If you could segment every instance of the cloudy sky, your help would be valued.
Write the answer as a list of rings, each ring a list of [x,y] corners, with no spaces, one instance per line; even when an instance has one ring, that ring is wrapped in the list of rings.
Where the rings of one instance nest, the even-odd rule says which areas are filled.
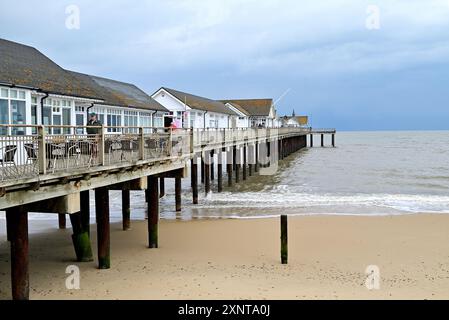
[[[449,129],[449,0],[410,0],[386,1],[334,0],[330,1],[266,0],[147,0],[53,1],[41,0],[38,5],[33,1],[15,0],[14,5],[0,10],[0,37],[34,46],[65,68],[134,83],[151,94],[162,85],[216,99],[265,97],[282,98],[277,105],[279,114],[308,114],[315,127],[334,127],[345,130]],[[76,13],[71,5],[79,9],[79,30],[76,26]]]

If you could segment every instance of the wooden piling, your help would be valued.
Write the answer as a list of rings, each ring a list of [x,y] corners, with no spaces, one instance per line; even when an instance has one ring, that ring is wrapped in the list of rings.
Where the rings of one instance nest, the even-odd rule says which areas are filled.
[[[8,225],[10,238],[11,258],[11,280],[12,296],[13,300],[29,300],[29,258],[28,254],[29,252],[28,229],[28,213],[21,207],[16,207],[8,210],[10,212]]]
[[[256,142],[255,147],[255,163],[254,170],[256,173],[259,172],[259,144],[260,143]]]
[[[148,230],[149,248],[158,248],[158,233],[159,211],[159,196],[158,181],[157,177],[149,176],[148,179],[149,201],[148,204]]]
[[[233,165],[232,163],[234,158],[233,154],[233,150],[234,149],[230,148],[229,149],[227,152],[227,173],[228,183],[228,187],[232,187],[233,181],[232,179],[233,175]]]
[[[105,187],[95,189],[95,203],[96,209],[97,231],[98,260],[99,265],[99,269],[110,269],[110,228],[109,195],[109,190]]]
[[[246,143],[243,148],[243,161],[242,176],[243,180],[247,180],[247,148]]]
[[[324,134],[321,134],[321,147],[324,147]]]
[[[201,155],[201,183],[203,183],[204,185],[205,179],[205,168],[204,155]]]
[[[90,239],[90,195],[89,190],[85,191],[80,192],[80,205],[81,213],[80,211],[81,219],[82,229],[86,231]]]
[[[211,150],[210,155],[210,180],[213,181],[214,181],[215,177],[215,168],[214,170],[215,163],[214,159],[215,151],[213,150]]]
[[[209,157],[209,158],[205,159],[204,171],[205,175],[204,180],[205,190],[205,194],[207,195],[209,194],[211,190],[210,179],[210,174],[211,172],[210,167],[210,155],[207,151],[205,156]]]
[[[310,147],[313,147],[314,146],[313,135],[314,134],[310,134]]]
[[[288,262],[288,232],[287,215],[281,215],[281,263],[283,264],[287,264]]]
[[[197,159],[191,159],[191,184],[192,190],[193,204],[198,204],[198,176]]]
[[[58,221],[59,229],[62,230],[66,229],[66,215],[64,214],[58,214]]]
[[[220,152],[219,150],[218,154],[217,173],[217,189],[219,193],[222,192],[223,188],[222,186],[223,174],[223,154],[223,150]]]
[[[165,180],[162,176],[160,179],[160,190],[159,194],[160,198],[163,198],[165,195]]]
[[[179,176],[178,175],[175,179],[175,206],[176,212],[180,212],[182,208],[181,207],[181,191],[182,193],[181,184],[181,177]]]
[[[335,147],[335,134],[332,134],[332,147]]]
[[[78,262],[88,262],[93,261],[93,256],[92,251],[91,244],[88,232],[83,224],[82,217],[82,212],[69,215],[72,226],[73,233],[72,236],[72,241],[74,248],[76,256]]]
[[[130,190],[122,190],[122,227],[124,231],[129,230],[131,222],[130,221]]]
[[[13,228],[8,225],[11,223],[12,219],[11,215],[14,214],[14,209],[12,208],[7,208],[5,212],[7,237],[7,241],[11,241],[11,237],[10,233],[12,229]]]

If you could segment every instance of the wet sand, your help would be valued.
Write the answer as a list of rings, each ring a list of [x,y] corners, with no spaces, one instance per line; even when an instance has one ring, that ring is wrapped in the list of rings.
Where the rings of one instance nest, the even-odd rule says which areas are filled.
[[[380,217],[327,216],[289,217],[289,265],[280,265],[279,219],[223,220],[160,221],[160,249],[147,249],[146,223],[142,221],[132,222],[132,230],[123,232],[120,224],[111,224],[111,270],[96,270],[96,261],[91,263],[76,263],[70,237],[72,230],[57,230],[57,221],[51,223],[52,228],[48,230],[49,222],[30,221],[30,226],[40,232],[30,235],[30,265],[31,299],[449,299],[449,215],[412,215]],[[0,299],[10,299],[10,278],[9,245],[6,241],[4,220],[0,220]],[[67,265],[79,265],[81,272],[81,290],[67,290],[65,285]],[[365,270],[368,265],[377,265],[380,269],[380,290],[370,290],[365,287]],[[95,226],[92,231],[95,256],[96,252]]]

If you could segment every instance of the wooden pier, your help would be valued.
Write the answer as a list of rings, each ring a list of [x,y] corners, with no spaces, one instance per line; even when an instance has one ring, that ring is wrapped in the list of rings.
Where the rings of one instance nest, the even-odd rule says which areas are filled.
[[[182,208],[181,180],[190,174],[193,204],[198,204],[199,185],[198,174],[200,170],[205,195],[211,192],[212,185],[216,180],[218,193],[223,190],[223,169],[227,174],[227,187],[243,182],[262,169],[307,146],[307,136],[311,137],[311,146],[313,146],[313,134],[321,134],[323,146],[325,134],[332,134],[332,145],[335,146],[335,130],[331,131],[300,128],[200,129],[120,128],[120,134],[110,128],[102,127],[98,135],[76,134],[78,128],[60,127],[67,134],[56,136],[47,135],[48,128],[38,125],[33,129],[34,135],[20,136],[3,136],[0,141],[1,145],[15,146],[17,150],[12,164],[1,169],[0,186],[0,210],[6,210],[8,240],[11,244],[12,290],[12,299],[29,299],[28,238],[28,212],[54,213],[59,215],[60,228],[65,228],[65,217],[69,215],[73,230],[72,238],[77,261],[93,261],[89,231],[90,208],[89,203],[89,190],[95,190],[97,233],[98,269],[107,269],[111,267],[110,255],[109,190],[122,190],[123,230],[129,230],[131,226],[130,191],[145,191],[148,205],[148,248],[158,248],[159,200],[165,193],[165,179],[175,179],[175,209],[178,213]],[[33,153],[26,152],[25,147],[33,148]]]

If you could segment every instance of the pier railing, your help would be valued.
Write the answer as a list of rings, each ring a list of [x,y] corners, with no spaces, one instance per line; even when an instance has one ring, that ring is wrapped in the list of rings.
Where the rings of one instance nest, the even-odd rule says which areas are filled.
[[[298,128],[258,128],[236,129],[181,129],[142,127],[126,127],[42,126],[20,125],[0,125],[0,187],[18,180],[35,178],[41,175],[48,175],[68,172],[87,173],[93,169],[122,165],[131,165],[144,162],[148,163],[179,158],[207,148],[214,148],[227,145],[292,135],[305,134],[310,129]]]

